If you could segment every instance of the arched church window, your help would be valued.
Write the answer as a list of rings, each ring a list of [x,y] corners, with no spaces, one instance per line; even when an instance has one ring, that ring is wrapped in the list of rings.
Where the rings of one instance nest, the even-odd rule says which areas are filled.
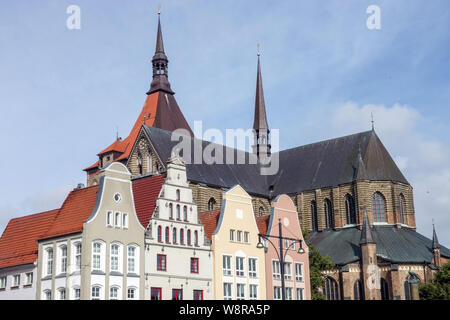
[[[173,206],[171,202],[169,205],[169,219],[173,219]]]
[[[183,217],[184,221],[188,221],[187,216],[187,206],[183,206]]]
[[[162,227],[160,226],[158,226],[157,236],[158,242],[162,242]]]
[[[327,300],[338,300],[338,286],[336,280],[330,277],[326,277],[325,282],[325,286],[323,289],[323,293],[325,296]]]
[[[400,223],[404,224],[405,222],[404,216],[405,212],[406,204],[405,198],[403,194],[400,194],[399,197],[399,217]]]
[[[389,287],[387,281],[383,278],[382,277],[380,281],[381,291],[381,300],[389,300]]]
[[[346,220],[346,224],[356,224],[356,214],[354,198],[349,194],[347,194],[345,200]]]
[[[177,205],[176,208],[176,218],[177,220],[181,220],[180,205]]]
[[[327,199],[325,199],[324,204],[324,211],[325,215],[326,229],[334,228],[334,218],[332,204],[331,200]]]
[[[210,198],[208,202],[208,209],[209,211],[214,210],[214,209],[216,202],[214,198]]]
[[[353,290],[354,292],[354,300],[364,300],[363,288],[360,280],[356,280],[354,284]]]
[[[264,214],[264,209],[261,205],[261,207],[259,207],[259,216],[263,216]]]
[[[384,198],[381,193],[377,192],[373,195],[372,200],[372,209],[373,221],[376,222],[385,222],[385,202]]]
[[[180,191],[178,188],[176,191],[176,201],[180,201]]]
[[[314,231],[318,231],[318,223],[317,208],[316,201],[312,200],[314,201],[311,201],[311,209],[310,207],[311,212],[311,216],[312,230]]]
[[[165,242],[168,243],[170,242],[169,231],[169,227],[166,227],[165,232]]]

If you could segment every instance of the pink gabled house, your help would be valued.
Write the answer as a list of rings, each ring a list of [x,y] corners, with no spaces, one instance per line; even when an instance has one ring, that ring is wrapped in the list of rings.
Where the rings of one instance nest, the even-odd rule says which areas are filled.
[[[286,195],[280,195],[271,203],[271,214],[267,216],[262,216],[257,218],[257,223],[260,233],[275,236],[279,236],[279,228],[281,222],[281,230],[283,238],[291,238],[301,240],[304,253],[299,253],[300,243],[286,240],[283,243],[285,271],[285,295],[286,299],[299,300],[311,300],[309,265],[309,250],[303,238],[296,207],[290,197]],[[269,243],[269,239],[264,241],[265,246],[266,284],[268,300],[276,300],[281,299],[282,295],[281,291],[282,289],[281,272],[279,260],[279,239],[271,237],[270,240],[275,246]]]

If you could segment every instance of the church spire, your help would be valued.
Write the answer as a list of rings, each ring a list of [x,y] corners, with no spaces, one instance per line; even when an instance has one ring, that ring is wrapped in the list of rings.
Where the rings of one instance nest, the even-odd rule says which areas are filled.
[[[432,249],[440,249],[440,246],[437,236],[435,229],[434,222],[433,223],[433,230],[432,245]]]
[[[265,104],[261,72],[260,61],[259,42],[258,45],[258,50],[257,57],[258,55],[257,68],[257,78],[256,87],[255,104],[254,121],[253,125],[255,145],[254,143],[253,148],[253,152],[257,155],[259,160],[262,160],[271,155],[271,146],[269,143],[269,134],[270,132],[267,121]]]
[[[158,91],[162,91],[170,94],[174,94],[170,87],[170,84],[168,80],[168,59],[165,53],[161,28],[160,17],[160,11],[158,11],[158,26],[157,33],[156,46],[155,53],[152,59],[153,78],[150,89],[147,93],[149,95],[153,93]]]

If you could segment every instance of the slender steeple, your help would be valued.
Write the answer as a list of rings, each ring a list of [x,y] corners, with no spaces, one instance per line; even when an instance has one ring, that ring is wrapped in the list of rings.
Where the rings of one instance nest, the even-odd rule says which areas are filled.
[[[440,249],[440,246],[437,236],[435,229],[434,222],[433,225],[433,230],[432,245],[432,249]]]
[[[153,93],[158,91],[162,91],[170,94],[174,94],[170,87],[170,84],[168,80],[168,59],[165,53],[162,35],[160,19],[160,11],[158,11],[158,26],[157,33],[156,46],[155,53],[152,59],[153,78],[150,89],[147,93],[149,95]]]
[[[354,179],[358,181],[367,180],[369,180],[365,164],[362,157],[361,147],[359,144],[358,154],[355,165],[355,174]]]
[[[263,160],[271,154],[271,146],[269,142],[269,136],[270,132],[267,121],[262,80],[260,62],[260,54],[258,49],[257,75],[255,103],[254,124],[253,122],[254,138],[253,152],[257,155],[259,160]],[[259,43],[258,46],[259,49]]]
[[[365,211],[364,216],[363,226],[361,234],[360,243],[361,244],[367,244],[371,243],[375,244],[376,243],[373,237],[372,232],[369,221],[367,215],[367,211]]]

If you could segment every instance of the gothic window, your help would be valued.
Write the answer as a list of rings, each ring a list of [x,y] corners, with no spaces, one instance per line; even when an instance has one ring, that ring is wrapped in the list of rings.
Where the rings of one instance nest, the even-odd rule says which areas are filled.
[[[184,221],[188,221],[187,216],[187,206],[183,206],[183,217]]]
[[[314,231],[318,231],[318,223],[317,208],[316,201],[312,200],[314,201],[311,201],[311,214],[312,230]]]
[[[354,284],[353,291],[354,289],[354,300],[364,300],[363,288],[360,280],[356,280]]]
[[[139,170],[139,174],[142,175],[143,173],[143,166],[142,155],[140,151],[138,149],[137,160],[138,168]]]
[[[173,228],[173,243],[176,244],[177,242],[177,229],[175,228]]]
[[[323,293],[326,297],[327,300],[338,300],[338,286],[336,280],[330,277],[326,277],[325,282],[325,286],[323,289]]]
[[[180,205],[177,205],[176,208],[176,218],[177,220],[181,220],[180,211]]]
[[[169,227],[166,227],[165,232],[165,242],[168,243],[170,242],[169,231]]]
[[[214,210],[214,209],[216,202],[214,198],[210,198],[208,202],[208,211]]]
[[[189,230],[187,230],[187,245],[189,245],[190,247],[191,243],[191,231]]]
[[[381,289],[381,300],[389,300],[389,287],[387,281],[383,278],[382,277],[380,281]]]
[[[160,226],[158,226],[157,236],[158,242],[162,242],[162,227]]]
[[[334,228],[334,217],[333,212],[332,203],[329,199],[325,199],[324,205],[325,221],[326,225],[326,229]]]
[[[173,206],[171,202],[169,205],[169,219],[173,219]]]
[[[381,193],[377,192],[373,195],[372,202],[372,207],[373,221],[376,222],[385,222],[385,202],[384,198]]]
[[[184,244],[184,229],[180,229],[180,244]]]
[[[194,231],[194,245],[197,246],[198,246],[198,231]]]
[[[346,224],[356,224],[356,215],[354,198],[350,195],[348,194],[347,193],[345,201],[346,217]]]
[[[259,207],[259,216],[263,216],[264,214],[264,208],[263,207]]]
[[[180,191],[178,188],[176,191],[176,201],[180,201]]]
[[[403,194],[400,194],[399,197],[399,217],[400,223],[404,224],[405,222],[404,216],[405,212],[406,204],[405,198]]]

